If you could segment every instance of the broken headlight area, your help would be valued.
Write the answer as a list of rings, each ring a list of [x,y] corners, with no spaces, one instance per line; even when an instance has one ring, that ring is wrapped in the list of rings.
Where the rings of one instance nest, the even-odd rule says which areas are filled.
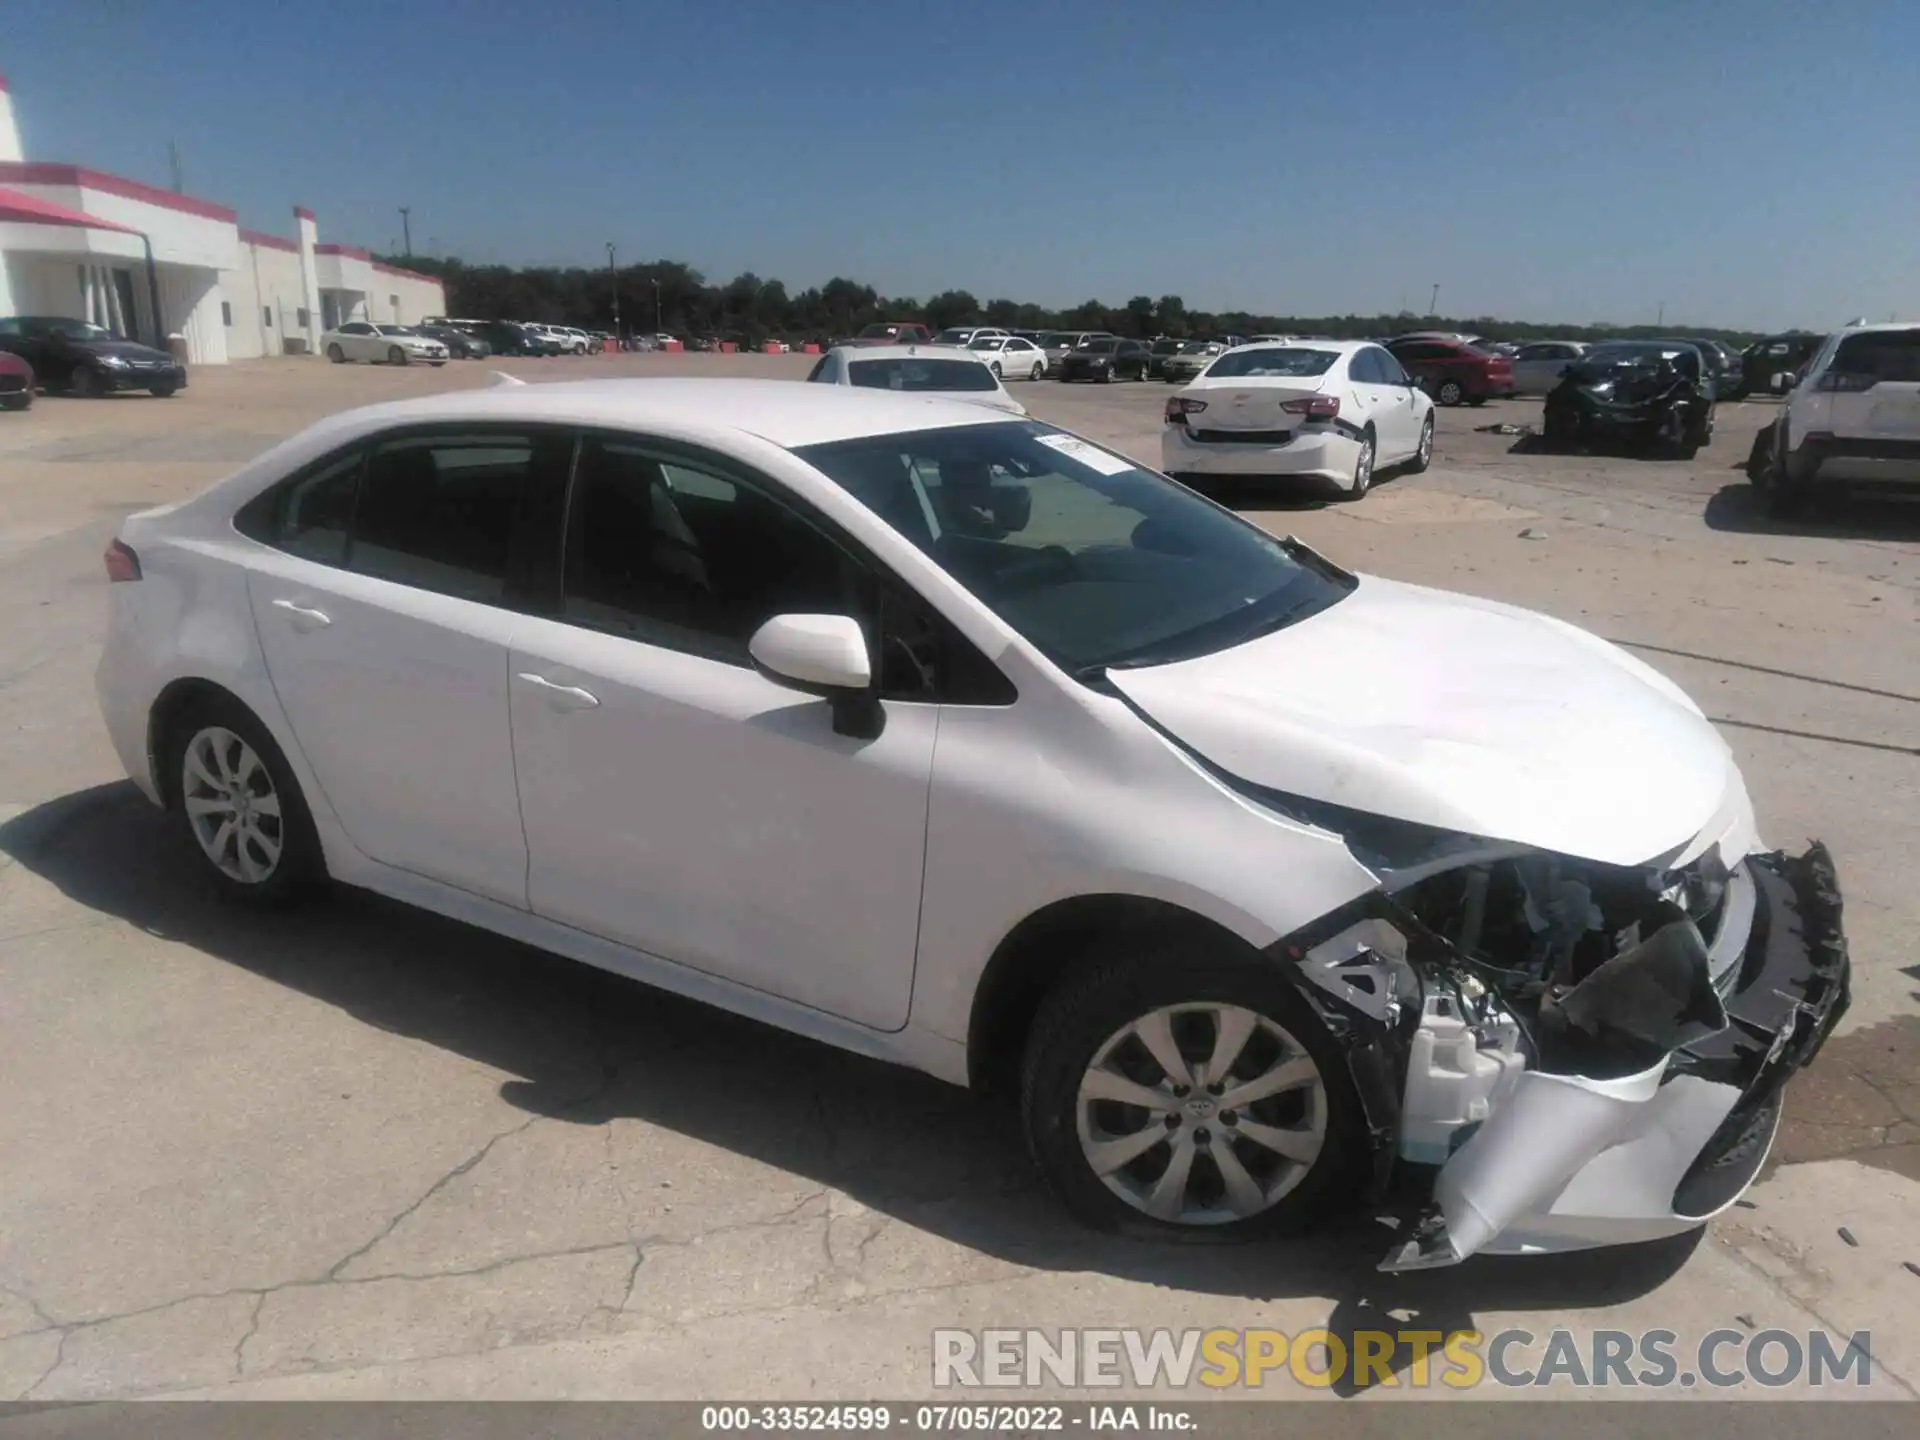
[[[1532,852],[1471,859],[1471,846],[1450,847],[1455,864],[1361,899],[1281,946],[1318,1003],[1345,1026],[1383,1183],[1395,1167],[1431,1167],[1433,1202],[1413,1233],[1383,1264],[1393,1270],[1453,1263],[1479,1252],[1524,1253],[1646,1240],[1684,1231],[1731,1203],[1759,1171],[1778,1125],[1780,1088],[1817,1050],[1846,1007],[1848,966],[1837,881],[1829,854],[1817,843],[1803,856],[1751,855],[1729,869],[1714,849],[1684,867],[1620,868]]]

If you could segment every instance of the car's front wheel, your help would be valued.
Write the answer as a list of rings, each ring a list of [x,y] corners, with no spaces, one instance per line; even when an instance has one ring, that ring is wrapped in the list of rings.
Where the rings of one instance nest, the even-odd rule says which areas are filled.
[[[330,361],[335,364],[345,364],[346,357],[343,348],[337,343],[329,345],[327,353]]]
[[[407,352],[401,347],[395,346],[389,348],[388,355],[389,364],[404,366],[410,362]]]
[[[98,395],[102,388],[99,379],[93,370],[84,365],[78,365],[72,370],[69,380],[69,387],[73,395],[80,398],[90,398]]]
[[[1143,942],[1062,986],[1046,999],[1031,1031],[1023,1074],[1023,1116],[1029,1147],[1051,1189],[1080,1219],[1102,1228],[1201,1239],[1235,1239],[1302,1228],[1329,1199],[1349,1192],[1366,1149],[1358,1105],[1335,1043],[1316,1014],[1278,970],[1261,962],[1197,955],[1192,944]]]
[[[1434,440],[1434,421],[1430,412],[1423,424],[1417,448],[1414,456],[1407,464],[1407,471],[1411,474],[1420,474],[1427,470],[1431,462]]]
[[[203,872],[216,889],[231,898],[259,904],[284,904],[311,888],[325,873],[319,842],[305,800],[281,750],[261,722],[235,699],[216,698],[197,703],[170,727],[163,756],[173,809],[203,863]]]

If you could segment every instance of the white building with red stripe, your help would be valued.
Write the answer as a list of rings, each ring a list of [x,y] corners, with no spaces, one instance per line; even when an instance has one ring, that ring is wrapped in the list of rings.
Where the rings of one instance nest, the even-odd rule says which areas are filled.
[[[0,75],[0,315],[73,316],[163,348],[178,335],[191,365],[317,351],[321,333],[348,319],[409,323],[448,312],[443,287],[435,278],[375,260],[363,249],[319,242],[314,212],[295,206],[290,239],[241,228],[234,209],[72,163],[28,160],[23,151],[9,83]]]

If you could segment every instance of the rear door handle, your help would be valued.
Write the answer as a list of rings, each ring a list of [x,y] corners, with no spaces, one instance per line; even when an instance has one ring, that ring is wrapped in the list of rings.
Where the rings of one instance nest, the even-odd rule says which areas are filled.
[[[596,708],[600,702],[591,692],[581,687],[562,685],[536,673],[520,672],[517,678],[546,692],[550,706],[559,711]]]
[[[285,612],[296,629],[307,630],[329,626],[331,622],[330,617],[321,610],[299,604],[289,599],[277,598],[271,601],[272,607]]]

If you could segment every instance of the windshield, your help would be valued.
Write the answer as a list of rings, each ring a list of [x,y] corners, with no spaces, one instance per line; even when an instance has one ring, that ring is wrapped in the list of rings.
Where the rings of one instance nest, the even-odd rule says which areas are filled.
[[[1066,332],[1044,332],[1039,342],[1043,348],[1057,348],[1071,345],[1077,337],[1073,334]]]
[[[950,345],[961,345],[966,344],[970,336],[974,333],[971,329],[961,328],[942,330],[935,337],[935,343]]]
[[[1216,349],[1211,342],[1191,341],[1183,344],[1178,353],[1191,355],[1196,354],[1204,354],[1212,352]]]
[[[117,338],[113,333],[101,327],[81,320],[65,318],[57,318],[38,322],[38,327],[47,333],[67,339],[83,342],[111,341]]]
[[[1623,366],[1649,366],[1657,364],[1664,358],[1677,358],[1681,352],[1677,346],[1654,343],[1613,343],[1593,346],[1577,363],[1581,368],[1605,368]]]
[[[1337,352],[1313,349],[1273,347],[1224,353],[1206,372],[1209,378],[1262,377],[1314,377],[1324,375],[1338,357]]]
[[[859,387],[917,392],[990,392],[997,389],[997,382],[989,369],[982,363],[970,360],[912,357],[853,361],[849,367],[850,384]]]
[[[1115,351],[1119,343],[1118,339],[1091,339],[1078,347],[1079,350],[1091,353],[1109,353]]]
[[[1166,479],[1106,450],[1035,421],[1012,421],[868,438],[802,448],[797,453],[894,527],[1057,664],[1085,679],[1105,667],[1161,664],[1221,650],[1284,626],[1337,602],[1351,586],[1289,552],[1281,541]]]
[[[1153,342],[1150,354],[1162,355],[1174,353],[1181,348],[1182,342],[1176,340],[1163,339]]]
[[[972,340],[967,348],[978,350],[991,350],[1001,348],[1007,337],[995,335],[982,335]]]
[[[401,325],[380,325],[375,327],[376,332],[384,336],[411,336],[419,333],[412,327]]]

